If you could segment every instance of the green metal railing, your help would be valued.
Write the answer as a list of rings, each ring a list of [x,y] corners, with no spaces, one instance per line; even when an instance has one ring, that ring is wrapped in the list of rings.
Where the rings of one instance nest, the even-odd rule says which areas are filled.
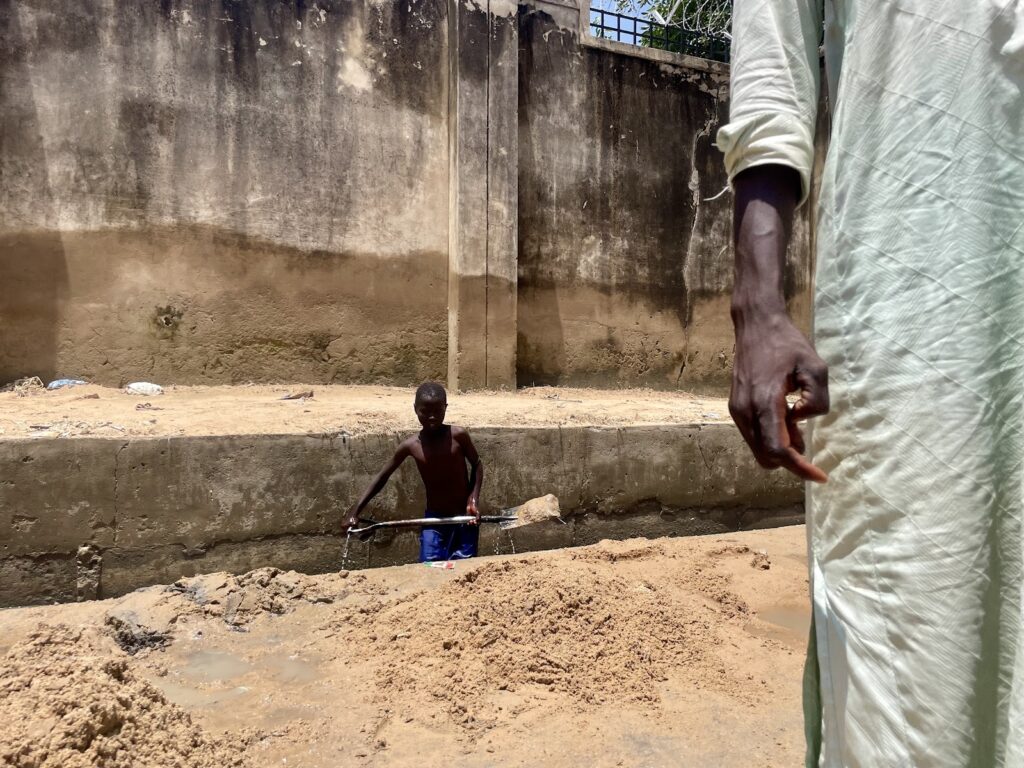
[[[590,7],[590,34],[597,38],[613,40],[642,47],[668,51],[726,63],[729,61],[730,42],[727,37],[691,31],[669,25],[661,25],[654,21],[596,7]]]

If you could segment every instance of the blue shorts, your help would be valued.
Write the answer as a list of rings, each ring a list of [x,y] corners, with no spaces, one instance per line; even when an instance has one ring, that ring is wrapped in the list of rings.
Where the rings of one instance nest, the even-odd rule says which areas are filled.
[[[469,558],[476,556],[479,536],[479,525],[448,525],[446,526],[424,526],[421,531],[420,552],[420,562],[444,561]],[[426,516],[435,516],[428,512]]]

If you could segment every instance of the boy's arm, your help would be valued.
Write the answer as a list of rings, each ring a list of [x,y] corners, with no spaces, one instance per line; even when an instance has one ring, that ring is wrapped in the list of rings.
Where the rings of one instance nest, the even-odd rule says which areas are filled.
[[[476,517],[478,522],[480,515],[478,506],[483,480],[483,465],[468,433],[465,429],[457,428],[454,432],[454,437],[462,448],[465,456],[471,467],[471,471],[469,480],[470,492],[467,502],[467,514]]]
[[[359,515],[365,506],[382,490],[393,473],[410,454],[409,441],[405,441],[399,446],[394,455],[378,474],[358,503],[351,508],[347,517],[344,522],[344,529],[349,530],[357,525]]]

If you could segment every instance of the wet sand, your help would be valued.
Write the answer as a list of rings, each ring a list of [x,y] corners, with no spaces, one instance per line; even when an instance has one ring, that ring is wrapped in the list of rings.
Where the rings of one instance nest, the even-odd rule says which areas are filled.
[[[796,527],[712,537],[604,542],[591,547],[462,562],[449,571],[418,565],[315,576],[263,569],[243,576],[207,575],[105,601],[0,612],[0,651],[12,651],[0,675],[18,675],[17,647],[40,623],[86,629],[96,634],[94,654],[116,660],[160,691],[170,707],[181,708],[213,743],[237,747],[251,766],[480,766],[787,767],[802,764],[800,681],[808,621],[804,528]],[[28,718],[39,703],[22,698]]]

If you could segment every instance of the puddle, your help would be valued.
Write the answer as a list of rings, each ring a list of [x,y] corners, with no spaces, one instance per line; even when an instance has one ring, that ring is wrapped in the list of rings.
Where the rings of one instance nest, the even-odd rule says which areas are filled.
[[[758,612],[758,618],[767,623],[789,630],[803,638],[807,636],[810,629],[811,619],[809,606],[800,608],[785,606],[776,606]]]
[[[811,622],[810,607],[775,606],[757,612],[758,621],[750,623],[744,628],[748,633],[758,638],[774,640],[785,644],[797,650],[803,650],[806,646]]]
[[[185,665],[178,670],[182,677],[192,681],[206,683],[228,681],[239,677],[247,673],[252,668],[249,663],[229,653],[218,651],[208,651],[204,650],[192,653],[187,656]]]
[[[218,691],[202,690],[179,684],[164,678],[150,678],[150,682],[154,684],[163,694],[172,703],[186,709],[208,708],[237,699],[248,692],[248,688],[240,687]]]
[[[270,655],[260,659],[258,663],[273,677],[280,682],[288,684],[299,684],[311,682],[321,677],[318,669],[311,661],[294,655],[287,656],[281,655]]]

